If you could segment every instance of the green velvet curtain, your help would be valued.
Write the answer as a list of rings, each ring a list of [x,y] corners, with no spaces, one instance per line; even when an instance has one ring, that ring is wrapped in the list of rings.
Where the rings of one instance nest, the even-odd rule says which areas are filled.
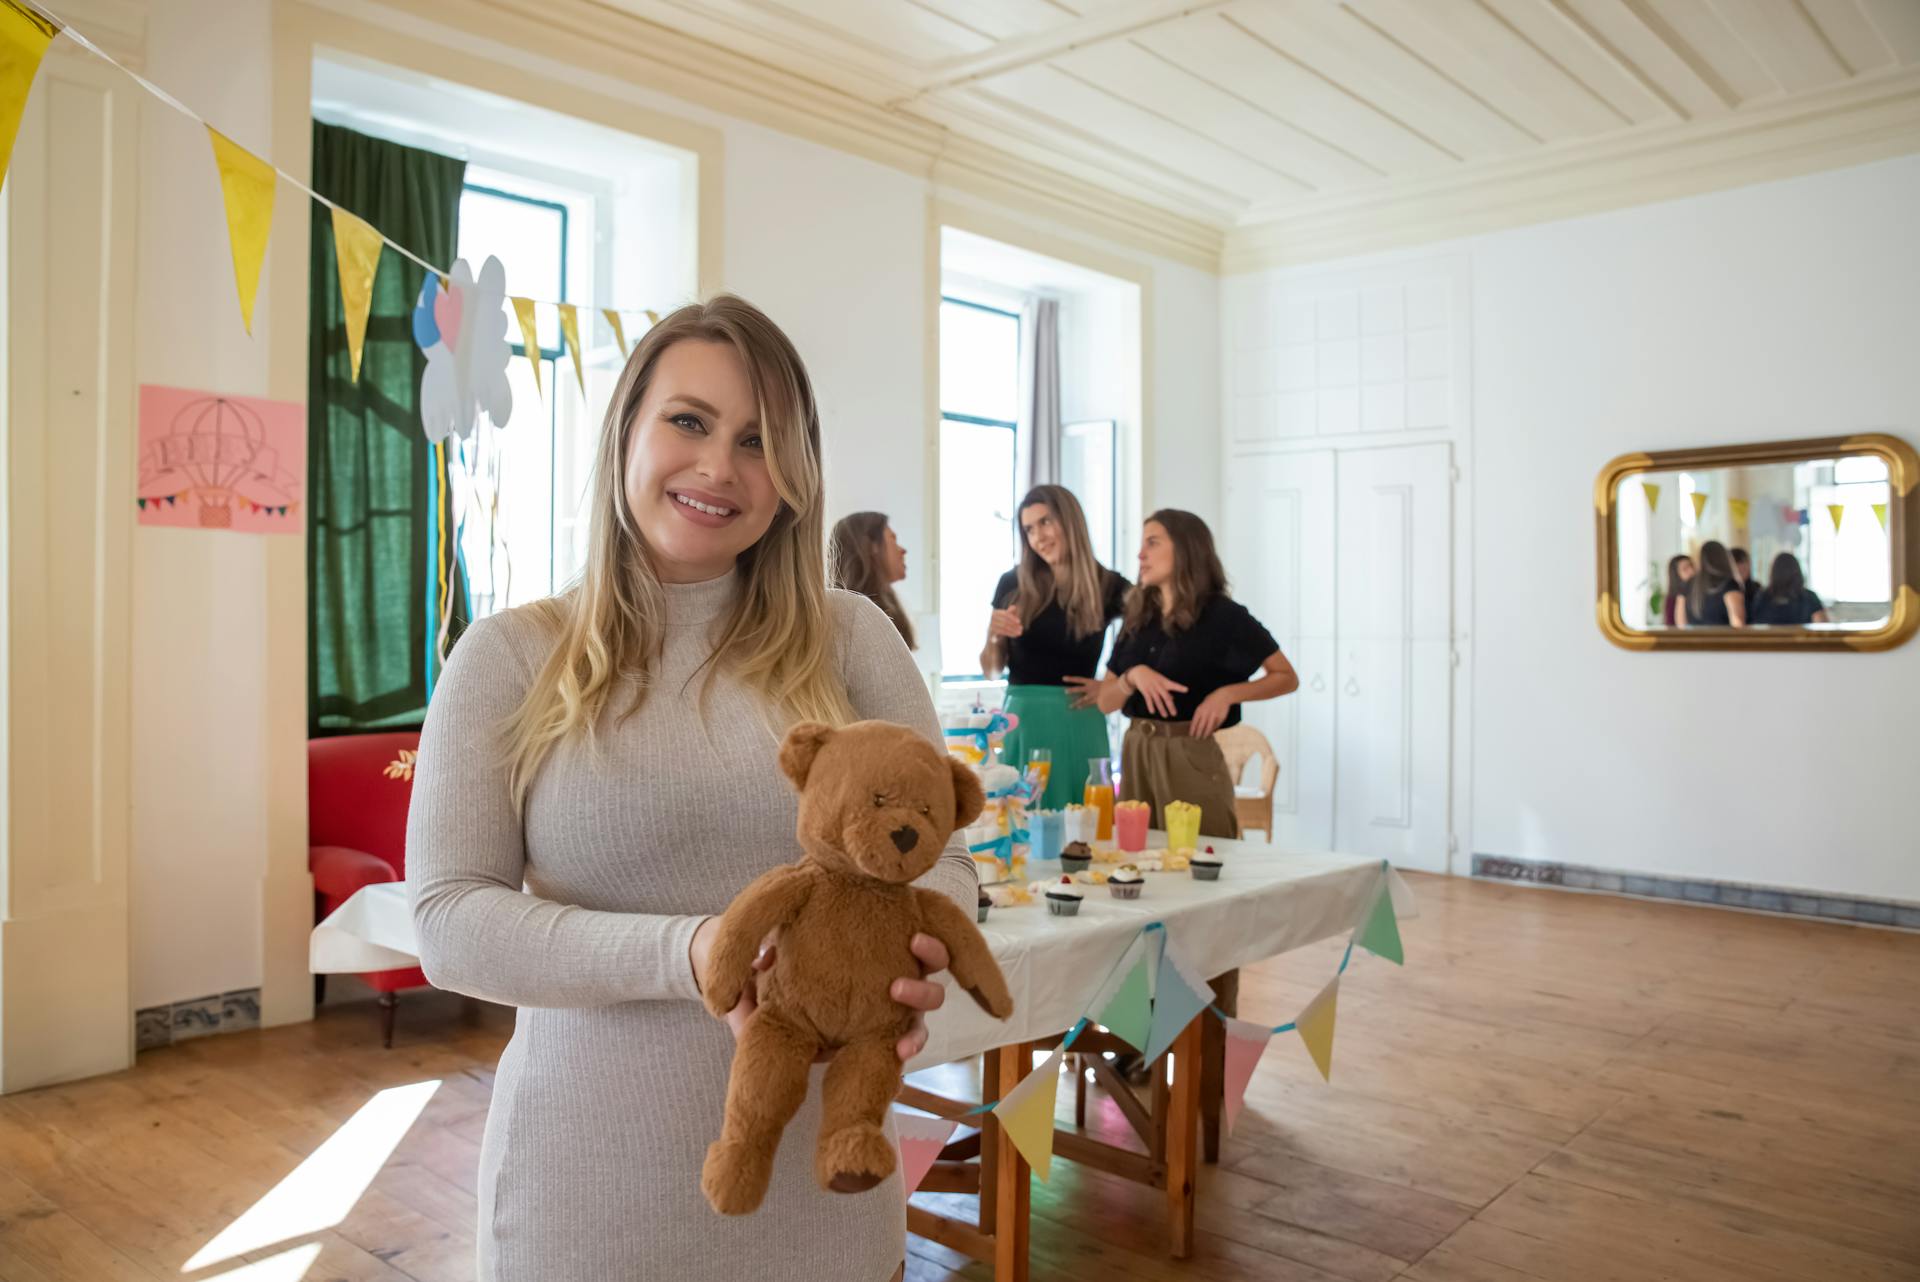
[[[420,426],[418,395],[426,362],[413,337],[411,315],[425,276],[423,269],[389,249],[383,252],[374,284],[359,381],[353,383],[329,208],[312,205],[310,296],[308,572],[310,733],[320,735],[419,725],[439,670],[439,609],[451,602],[449,645],[465,621],[468,608],[447,483],[447,449],[429,445]],[[437,266],[453,262],[465,162],[314,122],[311,178],[315,189]]]

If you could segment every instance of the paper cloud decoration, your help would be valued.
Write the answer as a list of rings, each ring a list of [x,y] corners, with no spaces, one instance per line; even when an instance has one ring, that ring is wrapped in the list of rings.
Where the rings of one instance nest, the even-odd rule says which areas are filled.
[[[476,283],[465,259],[455,262],[443,289],[440,278],[429,272],[412,316],[413,334],[428,361],[421,388],[421,422],[429,442],[438,443],[453,435],[468,439],[482,413],[498,428],[507,424],[513,401],[506,371],[512,352],[506,340],[505,284],[503,267],[497,257],[487,257]]]

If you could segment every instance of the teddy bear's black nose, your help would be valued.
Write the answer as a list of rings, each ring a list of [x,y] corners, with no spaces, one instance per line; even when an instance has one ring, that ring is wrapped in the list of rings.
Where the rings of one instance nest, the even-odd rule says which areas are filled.
[[[893,843],[901,854],[909,853],[918,843],[918,833],[916,829],[910,826],[904,826],[891,832],[890,836]]]

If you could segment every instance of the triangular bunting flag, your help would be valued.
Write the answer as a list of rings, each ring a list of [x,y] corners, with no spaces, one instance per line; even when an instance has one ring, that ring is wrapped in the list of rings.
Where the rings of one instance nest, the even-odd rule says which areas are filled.
[[[1337,974],[1295,1019],[1297,1030],[1324,1079],[1329,1080],[1332,1054],[1339,979]]]
[[[1404,964],[1404,956],[1390,890],[1384,881],[1361,928],[1357,940],[1359,946],[1376,955],[1397,964]]]
[[[1174,949],[1170,938],[1162,952],[1154,986],[1155,991],[1148,1045],[1142,1048],[1146,1060],[1150,1062],[1165,1054],[1175,1039],[1194,1017],[1207,1008],[1211,1001],[1211,989],[1204,977],[1197,976]]]
[[[537,393],[542,391],[540,370],[542,362],[534,300],[520,297],[510,297],[510,302],[520,325],[526,358],[532,366]]]
[[[648,308],[644,313],[649,323],[650,328],[658,324],[660,320],[658,313]]]
[[[1836,534],[1841,528],[1845,509],[1845,504],[1836,503],[1826,505]]]
[[[1229,1017],[1225,1021],[1223,1118],[1226,1132],[1231,1133],[1244,1102],[1244,1096],[1252,1075],[1273,1034],[1272,1028]]]
[[[4,185],[11,152],[38,67],[51,41],[60,29],[57,23],[14,0],[0,0],[0,186]]]
[[[629,350],[620,313],[615,309],[602,309],[602,314],[612,330],[623,359],[629,355]]]
[[[1746,525],[1750,501],[1745,499],[1729,498],[1727,504],[1734,526],[1738,528]]]
[[[580,341],[577,308],[574,304],[561,303],[557,304],[564,341],[570,352],[578,383],[583,399],[587,393],[584,384],[583,357]]]
[[[1703,515],[1705,507],[1709,500],[1709,496],[1704,492],[1695,491],[1689,495],[1697,523]]]
[[[246,331],[251,334],[251,320],[272,221],[276,179],[274,168],[209,126],[208,131],[221,183],[240,305]]]
[[[1048,1181],[1053,1148],[1054,1114],[1060,1068],[1065,1053],[1063,1047],[1055,1050],[1042,1065],[1017,1084],[992,1110],[1006,1135],[1042,1182]]]
[[[895,1111],[894,1120],[900,1155],[899,1161],[903,1194],[910,1195],[917,1188],[959,1124],[956,1120],[905,1113]]]
[[[1661,488],[1658,484],[1643,481],[1642,486],[1650,513],[1656,512]]]
[[[345,209],[336,206],[331,211],[340,285],[350,356],[351,379],[358,382],[373,285],[383,247],[383,238],[377,230]]]
[[[1140,954],[1128,969],[1118,989],[1096,1017],[1098,1023],[1131,1046],[1144,1051],[1150,1039],[1152,1023],[1147,950],[1141,947]]]
[[[1884,531],[1887,526],[1888,503],[1876,503],[1871,505],[1877,522]]]
[[[142,497],[136,500],[140,510],[144,510],[148,500]]]

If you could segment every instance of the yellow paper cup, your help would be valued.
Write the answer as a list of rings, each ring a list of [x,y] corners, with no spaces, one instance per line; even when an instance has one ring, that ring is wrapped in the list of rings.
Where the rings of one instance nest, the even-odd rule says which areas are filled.
[[[1201,806],[1179,801],[1167,803],[1164,815],[1169,847],[1176,850],[1197,847],[1202,814]]]

